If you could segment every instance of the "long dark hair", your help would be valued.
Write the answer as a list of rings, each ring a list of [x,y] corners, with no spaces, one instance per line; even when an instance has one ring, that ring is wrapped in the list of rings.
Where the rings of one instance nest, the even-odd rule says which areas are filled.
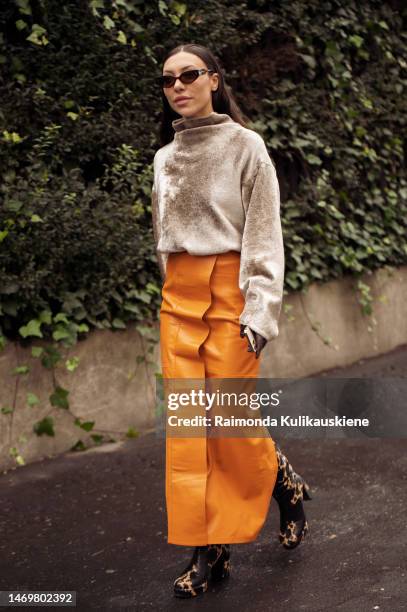
[[[242,125],[243,127],[247,127],[246,118],[234,98],[231,88],[226,84],[223,71],[219,62],[214,55],[208,48],[198,44],[189,43],[179,45],[171,50],[167,55],[163,63],[170,57],[181,51],[192,53],[199,57],[205,64],[207,69],[211,69],[218,73],[218,86],[217,90],[212,92],[212,105],[215,112],[227,114],[235,121]],[[181,117],[170,106],[164,92],[162,92],[163,109],[161,115],[161,122],[159,132],[160,146],[164,146],[174,139],[174,131],[172,127],[172,121]]]

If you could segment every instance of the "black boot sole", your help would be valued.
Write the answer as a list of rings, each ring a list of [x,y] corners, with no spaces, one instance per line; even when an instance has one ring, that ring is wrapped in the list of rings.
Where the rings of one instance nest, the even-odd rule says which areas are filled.
[[[209,571],[209,575],[207,580],[199,585],[192,587],[188,590],[177,589],[177,587],[174,587],[174,596],[185,599],[192,598],[204,593],[208,588],[208,581],[219,582],[229,577],[231,565],[229,558],[223,560],[222,561],[218,560],[218,564],[211,567]]]

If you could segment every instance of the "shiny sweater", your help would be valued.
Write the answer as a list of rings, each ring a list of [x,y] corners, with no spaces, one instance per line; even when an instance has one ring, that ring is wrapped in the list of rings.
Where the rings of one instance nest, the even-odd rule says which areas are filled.
[[[161,278],[165,281],[168,253],[186,251],[192,255],[218,254],[232,250],[240,252],[239,287],[246,303],[238,320],[270,341],[278,335],[278,321],[282,303],[285,259],[280,216],[280,190],[274,163],[269,155],[263,139],[258,133],[242,126],[226,114],[212,112],[206,117],[182,117],[173,121],[174,139],[156,151],[154,158],[154,182],[152,190],[152,221]]]

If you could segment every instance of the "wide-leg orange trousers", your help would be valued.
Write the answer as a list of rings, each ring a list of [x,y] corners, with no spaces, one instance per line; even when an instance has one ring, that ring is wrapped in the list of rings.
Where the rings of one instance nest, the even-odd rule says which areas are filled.
[[[277,476],[278,465],[274,442],[271,437],[173,437],[166,435],[166,480],[165,487],[168,527],[168,543],[190,546],[226,543],[243,543],[255,540],[265,521]],[[162,289],[162,302],[160,312],[161,363],[163,379],[257,378],[260,361],[253,352],[247,352],[247,339],[240,337],[239,317],[244,307],[244,299],[238,284],[240,261],[240,253],[236,251],[206,256],[194,256],[184,251],[168,255],[165,283]]]

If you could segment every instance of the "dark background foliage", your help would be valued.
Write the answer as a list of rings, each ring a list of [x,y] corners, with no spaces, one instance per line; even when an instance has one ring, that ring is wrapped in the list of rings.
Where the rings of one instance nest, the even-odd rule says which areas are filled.
[[[406,263],[407,187],[405,172],[406,73],[407,59],[406,10],[399,1],[308,1],[186,2],[88,1],[4,0],[0,16],[0,336],[17,337],[19,328],[43,312],[66,313],[67,320],[92,326],[122,328],[130,321],[140,322],[157,317],[160,284],[151,227],[152,158],[156,149],[161,94],[153,83],[168,50],[181,42],[196,42],[209,46],[219,57],[239,104],[263,137],[277,166],[280,183],[286,259],[286,291],[299,290],[314,282]],[[44,317],[43,334],[53,330]]]

